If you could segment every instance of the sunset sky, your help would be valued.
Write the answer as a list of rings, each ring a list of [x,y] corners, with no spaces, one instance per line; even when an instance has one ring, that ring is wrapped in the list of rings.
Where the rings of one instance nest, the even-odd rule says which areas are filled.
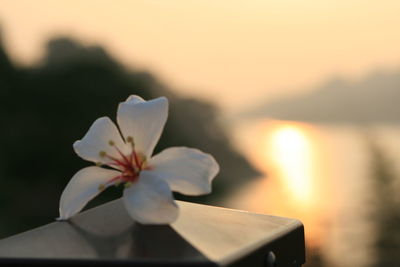
[[[62,35],[74,37],[89,45],[100,44],[106,47],[111,54],[128,66],[143,68],[155,72],[162,80],[186,95],[201,97],[219,103],[226,112],[234,112],[261,101],[306,90],[326,80],[339,76],[351,79],[357,79],[377,69],[397,69],[400,65],[400,0],[367,1],[363,0],[255,0],[251,1],[223,0],[149,0],[115,1],[97,0],[93,1],[63,0],[54,1],[50,0],[0,0],[0,23],[7,48],[16,62],[27,64],[37,61],[43,53],[44,45],[49,38]]]

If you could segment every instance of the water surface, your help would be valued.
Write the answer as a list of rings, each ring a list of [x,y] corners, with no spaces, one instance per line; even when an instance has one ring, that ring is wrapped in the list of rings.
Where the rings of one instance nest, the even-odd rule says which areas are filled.
[[[371,147],[376,147],[390,159],[387,166],[393,169],[394,179],[398,180],[398,168],[400,161],[400,128],[393,126],[382,126],[367,127],[340,125],[321,125],[287,121],[258,120],[241,123],[234,131],[234,139],[238,147],[258,169],[263,172],[264,176],[240,189],[238,193],[227,200],[226,205],[230,207],[255,212],[298,218],[305,224],[309,266],[371,266],[375,252],[374,241],[376,237],[374,214],[376,207],[375,191],[378,184],[374,162],[376,158]]]

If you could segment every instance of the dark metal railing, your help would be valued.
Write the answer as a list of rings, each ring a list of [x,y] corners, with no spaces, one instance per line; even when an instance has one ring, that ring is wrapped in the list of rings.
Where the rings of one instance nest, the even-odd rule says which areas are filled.
[[[305,261],[304,229],[300,221],[293,219],[257,214],[234,210],[179,201],[180,211],[179,219],[174,224],[163,226],[151,226],[134,223],[125,210],[121,200],[117,200],[84,212],[74,217],[69,222],[56,222],[7,238],[0,240],[0,265],[5,264],[47,266],[59,265],[66,266],[86,266],[90,265],[105,266],[243,266],[301,266]]]

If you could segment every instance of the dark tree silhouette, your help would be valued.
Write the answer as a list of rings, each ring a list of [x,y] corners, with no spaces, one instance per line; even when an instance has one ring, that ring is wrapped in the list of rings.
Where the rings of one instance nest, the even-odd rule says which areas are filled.
[[[372,182],[372,210],[370,218],[373,221],[376,228],[375,236],[373,245],[376,252],[373,258],[373,266],[381,267],[400,266],[400,231],[399,227],[400,223],[400,211],[399,207],[398,194],[396,190],[396,176],[389,159],[374,137],[368,136],[368,145],[371,152],[371,162],[372,170],[371,174]]]
[[[0,113],[1,125],[0,138],[2,145],[0,152],[0,208],[2,212],[2,219],[0,223],[0,237],[14,233],[46,223],[58,216],[58,200],[63,189],[73,174],[81,168],[90,164],[76,156],[72,149],[72,143],[83,136],[96,118],[108,115],[114,122],[118,103],[125,100],[130,94],[137,94],[147,100],[165,94],[170,100],[170,116],[156,152],[166,147],[180,145],[195,147],[213,154],[221,166],[221,174],[215,179],[213,197],[219,197],[223,193],[235,188],[252,176],[257,174],[243,157],[232,148],[223,130],[217,122],[218,112],[213,105],[192,99],[183,99],[173,93],[148,72],[127,69],[109,56],[105,50],[98,46],[86,47],[73,40],[66,38],[59,38],[48,42],[47,53],[40,64],[27,68],[15,67],[5,52],[0,39],[0,94],[1,98]],[[119,189],[112,188],[93,204],[118,196]],[[195,201],[210,201],[210,198],[196,198]]]

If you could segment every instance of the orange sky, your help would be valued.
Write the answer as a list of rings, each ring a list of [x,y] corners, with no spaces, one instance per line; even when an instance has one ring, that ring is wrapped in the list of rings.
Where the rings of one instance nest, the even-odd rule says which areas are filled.
[[[255,0],[251,1],[225,0],[121,0],[115,1],[107,0],[56,0],[0,0],[0,19],[7,47],[15,60],[25,64],[37,60],[43,51],[43,45],[49,37],[62,34],[74,36],[88,44],[100,43],[108,48],[112,54],[129,66],[140,66],[154,71],[164,80],[185,94],[198,96],[218,102],[226,111],[234,111],[266,99],[303,90],[334,76],[341,75],[350,78],[360,77],[377,68],[396,68],[400,66],[400,0],[371,1],[367,0]]]

